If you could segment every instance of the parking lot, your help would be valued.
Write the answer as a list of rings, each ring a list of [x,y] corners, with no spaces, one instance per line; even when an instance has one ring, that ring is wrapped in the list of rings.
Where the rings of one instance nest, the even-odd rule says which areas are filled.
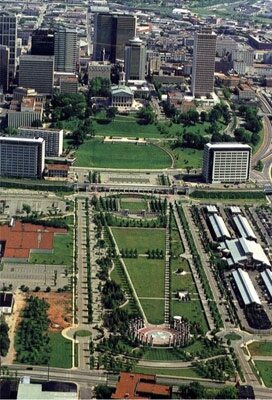
[[[69,284],[69,279],[66,275],[66,267],[62,265],[51,265],[35,264],[13,263],[4,263],[3,269],[0,273],[0,284],[2,287],[12,285],[12,290],[15,291],[23,284],[31,289],[29,290],[33,290],[37,287],[40,287],[41,290],[45,290],[48,286],[53,290],[57,290],[58,288],[62,288]]]
[[[3,188],[0,192],[0,201],[5,201],[5,206],[3,210],[2,217],[9,217],[14,216],[18,214],[22,216],[27,214],[23,210],[23,204],[30,206],[31,211],[39,212],[43,212],[44,214],[48,214],[51,212],[52,214],[65,212],[66,207],[66,203],[58,197],[53,194],[45,192],[33,192],[25,190],[3,190]]]

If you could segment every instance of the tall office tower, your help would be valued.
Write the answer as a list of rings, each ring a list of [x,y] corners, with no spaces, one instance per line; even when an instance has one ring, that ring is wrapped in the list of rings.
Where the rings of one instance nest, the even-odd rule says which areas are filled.
[[[9,81],[9,49],[7,46],[1,45],[0,46],[0,87],[3,91],[3,93],[6,93],[8,91]]]
[[[0,14],[0,45],[4,45],[9,47],[10,52],[9,67],[9,72],[15,75],[17,63],[17,19],[16,15],[6,11],[2,11]]]
[[[205,27],[207,28],[202,28],[202,33],[195,33],[194,43],[193,60],[193,65],[192,78],[191,89],[193,96],[206,96],[213,92],[214,86],[215,57],[216,53],[216,35],[212,31],[210,27]]]
[[[31,178],[41,178],[45,165],[45,142],[43,138],[32,138],[6,137],[0,136],[0,176]]]
[[[54,31],[51,29],[37,29],[32,32],[31,50],[31,54],[34,55],[44,55],[53,56],[54,54]]]
[[[202,175],[206,183],[207,182],[215,183],[230,182],[244,182],[249,180],[250,174],[252,151],[251,147],[247,144],[235,143],[214,143],[216,144],[207,143],[204,148],[203,162]]]
[[[146,52],[146,48],[141,39],[136,37],[129,40],[129,42],[125,48],[125,59],[124,68],[126,76],[126,80],[145,80]]]
[[[123,14],[98,13],[95,15],[94,28],[94,52],[93,57],[95,61],[102,61],[106,60],[114,63],[118,60],[124,60],[124,56],[125,44],[131,39],[135,37],[136,31],[136,17],[131,15]]]
[[[38,127],[18,127],[18,136],[23,137],[33,138],[40,137],[45,140],[45,157],[58,157],[62,154],[63,150],[63,130],[61,129],[46,128]]]
[[[25,55],[22,55],[19,60],[19,86],[26,88],[31,88],[36,90],[40,94],[50,95],[53,93],[54,75],[54,56]]]
[[[54,42],[55,67],[55,71],[68,72],[76,72],[79,55],[79,49],[76,29],[72,29],[60,26],[55,29]]]

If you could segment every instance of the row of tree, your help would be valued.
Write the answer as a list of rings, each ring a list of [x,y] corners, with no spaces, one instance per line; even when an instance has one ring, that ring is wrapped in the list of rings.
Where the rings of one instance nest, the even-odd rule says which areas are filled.
[[[50,305],[43,299],[36,297],[31,296],[26,299],[27,304],[22,314],[22,319],[16,332],[15,343],[15,347],[17,354],[17,362],[28,364],[45,365],[49,363],[51,351],[50,340],[48,334],[49,320],[47,316],[47,311]]]
[[[0,319],[0,356],[6,357],[5,356],[7,355],[9,348],[10,342],[8,332],[9,330],[8,325],[5,320],[5,318],[3,314],[1,314]]]

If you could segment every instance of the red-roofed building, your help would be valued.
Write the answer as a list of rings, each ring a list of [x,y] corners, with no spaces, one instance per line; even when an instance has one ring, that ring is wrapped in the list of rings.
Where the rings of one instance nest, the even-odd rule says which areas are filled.
[[[172,395],[172,390],[171,386],[163,385],[156,383],[156,376],[154,375],[140,374],[134,373],[120,372],[119,379],[116,385],[116,391],[112,394],[111,398],[114,399],[170,399]]]
[[[42,253],[52,253],[54,244],[54,233],[66,234],[66,229],[47,227],[40,225],[36,225],[28,223],[23,224],[17,220],[12,226],[5,225],[0,228],[0,240],[2,261],[22,261],[26,262],[28,261],[31,250],[38,251]]]

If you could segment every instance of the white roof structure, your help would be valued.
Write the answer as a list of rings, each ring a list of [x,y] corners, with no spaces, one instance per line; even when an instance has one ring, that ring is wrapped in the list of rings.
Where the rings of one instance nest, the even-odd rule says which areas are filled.
[[[245,305],[248,305],[254,303],[261,305],[261,302],[258,295],[248,274],[248,273],[239,268],[238,270],[232,272],[232,274],[238,289]]]
[[[268,267],[272,267],[269,261],[260,244],[245,238],[239,238],[232,240],[227,240],[223,243],[220,244],[223,249],[227,249],[230,251],[231,257],[227,259],[228,265],[233,266],[239,264],[248,264],[246,263],[257,265],[263,265]]]
[[[269,294],[272,298],[272,273],[270,269],[265,269],[261,274],[261,276],[269,293]]]
[[[206,209],[207,207],[207,212],[210,213],[217,213],[218,211],[217,207],[213,205],[207,205]]]
[[[216,235],[217,240],[219,240],[223,238],[231,238],[231,236],[226,226],[222,217],[217,214],[213,214],[209,216],[209,218],[210,222],[214,231],[215,237]]]
[[[231,206],[230,209],[231,213],[234,214],[240,214],[241,212],[240,208],[237,206]]]
[[[232,218],[239,232],[240,236],[246,238],[246,239],[250,239],[257,240],[257,238],[253,231],[252,227],[251,226],[246,218],[240,214]]]

